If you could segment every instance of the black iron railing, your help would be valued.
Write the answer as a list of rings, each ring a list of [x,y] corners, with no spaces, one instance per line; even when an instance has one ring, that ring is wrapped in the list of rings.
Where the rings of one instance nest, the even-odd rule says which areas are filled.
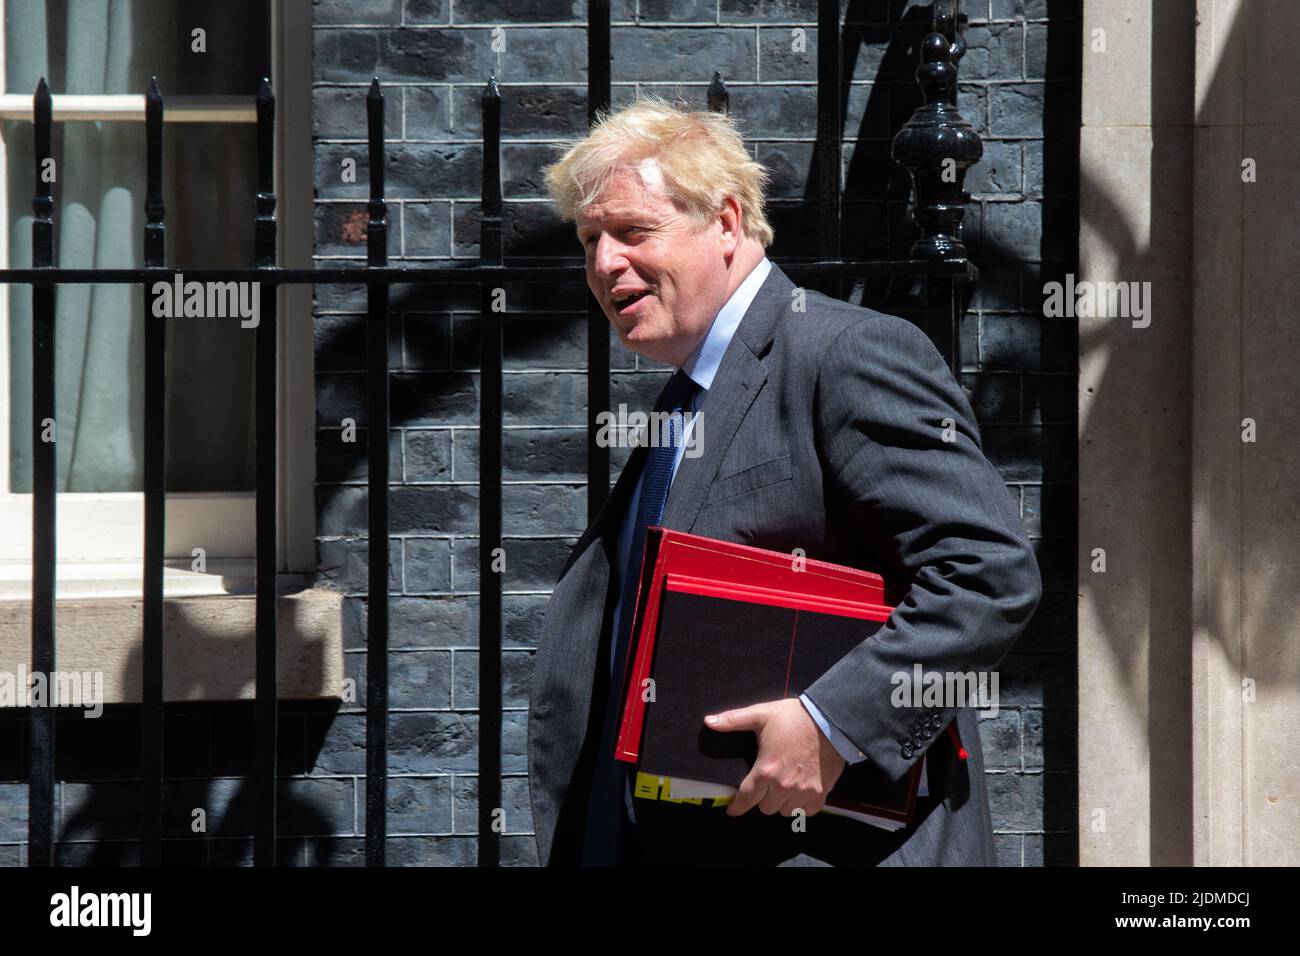
[[[364,284],[367,288],[367,376],[369,587],[366,657],[366,863],[384,865],[386,832],[388,667],[389,288],[392,284],[477,284],[481,290],[479,747],[478,752],[478,865],[499,865],[499,838],[492,811],[501,803],[502,581],[493,564],[502,547],[502,315],[491,307],[492,291],[506,282],[586,283],[584,265],[560,260],[547,264],[511,264],[504,259],[500,159],[501,91],[490,78],[483,95],[482,229],[478,264],[417,268],[388,266],[382,89],[376,77],[367,98],[370,188],[366,267],[281,268],[277,265],[274,172],[274,95],[265,79],[256,94],[258,186],[254,224],[255,268],[183,270],[187,281],[260,283],[260,321],[255,331],[256,541],[255,652],[255,865],[276,863],[277,660],[276,655],[276,286],[286,284]],[[956,60],[962,52],[960,2],[936,0],[934,32],[924,41],[918,75],[926,100],[895,141],[895,155],[913,177],[915,219],[923,232],[906,260],[840,258],[841,174],[840,38],[837,0],[819,3],[816,194],[818,258],[778,260],[788,274],[816,282],[858,278],[908,278],[928,285],[926,326],[955,373],[960,372],[959,287],[977,276],[960,240],[964,170],[979,158],[980,141],[956,113]],[[155,80],[146,94],[146,188],[143,269],[60,268],[54,265],[52,184],[42,174],[42,161],[51,154],[52,98],[44,77],[34,93],[35,184],[32,269],[0,269],[0,283],[27,283],[33,288],[33,506],[32,671],[55,671],[56,445],[41,438],[42,423],[55,419],[54,311],[56,286],[79,283],[155,283],[178,274],[164,263],[165,211],[162,189],[164,99]],[[143,864],[158,865],[162,860],[163,766],[163,643],[165,318],[154,317],[145,296],[143,650],[141,769]],[[29,865],[54,864],[54,708],[30,709]],[[609,450],[596,440],[599,411],[610,406],[609,326],[594,299],[589,299],[588,386],[588,518],[594,520],[609,493]],[[590,0],[588,109],[591,118],[610,104],[610,10],[608,0]],[[730,94],[717,73],[706,94],[709,109],[727,110]]]

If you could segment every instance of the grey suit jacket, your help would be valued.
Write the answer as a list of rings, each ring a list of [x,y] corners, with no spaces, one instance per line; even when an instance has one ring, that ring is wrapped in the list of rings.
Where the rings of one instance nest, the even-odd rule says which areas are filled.
[[[996,865],[976,713],[971,707],[895,707],[891,701],[897,672],[972,672],[994,670],[1022,631],[1040,600],[1038,564],[1002,478],[983,454],[977,425],[965,395],[929,338],[911,322],[798,288],[774,264],[725,351],[703,406],[703,454],[681,460],[660,524],[703,535],[874,570],[902,584],[891,620],[807,688],[808,695],[878,768],[895,781],[917,763],[953,717],[970,758],[963,764],[952,755],[929,775],[942,783],[941,805],[900,834],[884,859],[860,861],[888,865]],[[643,446],[635,450],[603,509],[569,555],[545,615],[532,681],[528,733],[529,789],[539,860],[542,865],[576,865],[607,684],[609,627],[618,587],[612,572],[618,528],[646,453]]]

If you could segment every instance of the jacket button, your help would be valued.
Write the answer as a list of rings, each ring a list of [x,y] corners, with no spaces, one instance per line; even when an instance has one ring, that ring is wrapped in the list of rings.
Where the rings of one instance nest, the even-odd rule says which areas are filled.
[[[903,759],[910,759],[914,752],[913,745],[910,743],[905,743],[902,747],[901,752]]]

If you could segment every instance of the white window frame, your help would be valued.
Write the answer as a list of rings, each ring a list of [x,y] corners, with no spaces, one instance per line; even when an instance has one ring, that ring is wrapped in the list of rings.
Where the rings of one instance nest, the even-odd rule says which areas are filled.
[[[278,406],[277,571],[311,571],[315,565],[314,347],[311,285],[278,286]],[[278,261],[283,267],[312,267],[312,185],[311,6],[292,0],[272,0],[272,82],[276,95],[276,162],[275,175]],[[140,561],[143,557],[144,492],[60,493],[56,505],[56,555],[59,562]],[[255,550],[253,493],[176,493],[167,495],[165,556],[190,562],[192,548],[202,546],[208,559],[252,559]],[[31,562],[33,495],[9,492],[9,376],[8,293],[0,287],[0,530],[0,562]],[[53,121],[82,119],[144,122],[144,92],[129,95],[53,96]],[[208,121],[255,122],[255,97],[165,96],[164,122]],[[0,93],[0,118],[31,118],[32,93]],[[7,223],[6,145],[0,136],[0,223]],[[4,8],[7,0],[0,0],[0,89],[4,78]],[[0,227],[0,263],[9,264],[8,230]],[[249,209],[248,230],[253,229],[253,212]]]

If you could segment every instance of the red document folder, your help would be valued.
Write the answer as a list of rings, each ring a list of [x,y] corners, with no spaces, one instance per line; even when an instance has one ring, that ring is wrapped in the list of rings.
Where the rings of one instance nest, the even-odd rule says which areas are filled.
[[[882,577],[872,572],[654,526],[648,529],[635,609],[631,651],[623,678],[624,695],[615,758],[637,764],[649,774],[664,773],[664,766],[693,767],[692,781],[737,786],[745,773],[735,751],[711,761],[706,744],[683,761],[680,750],[668,755],[651,747],[644,753],[648,716],[656,705],[642,699],[646,681],[654,676],[656,651],[667,647],[675,666],[766,668],[767,676],[757,678],[765,692],[749,702],[795,696],[829,665],[821,664],[812,672],[798,658],[826,657],[827,648],[810,643],[835,637],[841,650],[831,655],[834,660],[882,626],[891,614]],[[869,761],[847,767],[826,801],[828,810],[894,828],[911,821],[923,766],[920,760],[901,782],[891,783]],[[690,661],[693,637],[702,641],[711,614],[714,648],[721,629],[744,630],[746,620],[763,622],[767,630],[765,646],[752,648],[736,643],[729,661]],[[695,713],[654,712],[659,736],[681,742],[690,739]],[[788,643],[789,659],[777,660],[772,648],[784,651],[784,644],[773,645],[772,640]],[[773,614],[780,615],[782,632],[772,637]],[[671,629],[660,639],[660,621],[667,621]],[[664,726],[671,721],[679,722],[671,731]]]

